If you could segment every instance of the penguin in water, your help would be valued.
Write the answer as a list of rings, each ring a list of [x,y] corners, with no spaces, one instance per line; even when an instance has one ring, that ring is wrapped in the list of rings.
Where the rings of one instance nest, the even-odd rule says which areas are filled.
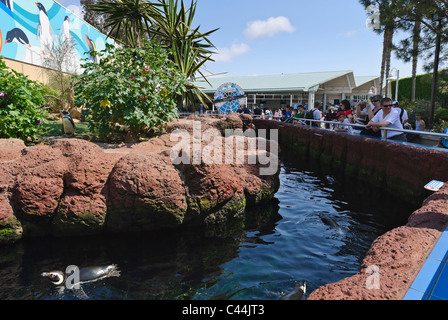
[[[64,134],[65,135],[74,135],[75,131],[75,124],[73,120],[68,111],[64,110],[65,111],[62,111],[63,116],[62,117],[62,131]]]
[[[120,271],[117,265],[113,264],[112,265],[102,266],[94,266],[82,268],[79,269],[79,284],[89,283],[101,280],[110,277],[120,277]],[[64,284],[65,279],[66,281],[67,274],[59,270],[57,271],[44,272],[40,275],[49,279],[54,285],[58,286]]]
[[[5,44],[9,43],[16,42],[20,44],[27,44],[30,48],[31,46],[29,40],[24,31],[19,28],[15,28],[7,32],[5,42]]]
[[[305,299],[306,289],[306,281],[302,282],[304,283],[297,283],[293,290],[286,294],[279,298],[281,299],[278,300],[303,300]]]
[[[85,293],[81,286],[83,284],[89,283],[101,280],[106,278],[113,277],[120,277],[120,271],[116,265],[112,264],[113,265],[101,266],[95,266],[82,268],[78,269],[79,273],[79,283],[70,283],[69,289],[73,289],[76,295],[77,296],[82,299],[87,299],[89,298]],[[59,270],[55,271],[45,272],[41,273],[41,276],[49,279],[55,286],[59,287],[59,293],[62,294],[65,289],[64,285],[66,280],[72,281],[68,278],[69,274],[68,271],[70,267],[68,267],[65,273]]]
[[[37,37],[39,38],[40,33],[40,40],[42,52],[43,55],[46,55],[45,51],[48,50],[52,56],[53,44],[53,40],[52,33],[54,36],[54,32],[51,26],[45,7],[40,3],[35,2],[35,3],[39,10],[39,23],[37,29]]]

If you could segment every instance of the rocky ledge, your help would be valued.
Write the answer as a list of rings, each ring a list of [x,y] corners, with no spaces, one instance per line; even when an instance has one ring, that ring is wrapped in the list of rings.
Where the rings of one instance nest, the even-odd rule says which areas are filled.
[[[0,243],[9,243],[25,237],[49,234],[58,236],[87,235],[108,232],[146,231],[164,228],[174,228],[185,225],[213,225],[244,214],[246,207],[256,206],[271,200],[279,186],[279,161],[276,152],[270,152],[271,143],[265,140],[261,145],[267,144],[265,150],[255,150],[256,162],[247,161],[250,155],[254,156],[253,141],[260,142],[261,138],[257,138],[241,135],[242,131],[253,127],[251,117],[232,114],[218,119],[203,117],[181,120],[168,125],[167,133],[149,141],[133,145],[111,146],[103,147],[87,141],[74,138],[53,140],[47,145],[26,147],[21,140],[9,139],[0,140]],[[277,170],[269,175],[262,175],[260,170],[269,165]],[[235,129],[235,135],[225,138],[222,133],[227,129]],[[267,166],[265,161],[258,161],[260,153],[271,161]],[[246,160],[242,163],[237,159],[241,151]],[[234,142],[234,149],[225,149]],[[181,161],[172,161],[176,155]]]
[[[362,263],[359,272],[351,277],[346,278],[338,282],[320,287],[309,296],[309,300],[402,300],[412,283],[448,224],[448,184],[441,189],[429,197],[424,201],[423,206],[411,215],[407,224],[386,233],[375,240]]]

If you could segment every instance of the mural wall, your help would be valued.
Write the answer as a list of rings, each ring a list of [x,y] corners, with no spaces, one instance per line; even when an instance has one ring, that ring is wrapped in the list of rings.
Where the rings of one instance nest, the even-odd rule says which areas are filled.
[[[52,0],[38,0],[39,2],[32,0],[0,0],[0,55],[7,58],[39,66],[50,67],[61,64],[63,72],[78,73],[82,72],[80,65],[84,62],[79,59],[88,58],[92,60],[87,51],[95,50],[100,51],[104,49],[106,42],[113,43],[111,39],[106,39],[106,36],[57,3]],[[72,50],[66,50],[69,52],[60,53],[64,43],[72,42],[74,46]],[[62,57],[64,62],[57,64],[57,57]]]

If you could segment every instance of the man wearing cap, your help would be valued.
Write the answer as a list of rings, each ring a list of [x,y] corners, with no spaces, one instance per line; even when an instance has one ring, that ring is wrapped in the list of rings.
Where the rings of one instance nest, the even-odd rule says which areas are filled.
[[[381,127],[386,127],[390,128],[403,130],[403,126],[399,118],[400,115],[397,110],[394,110],[392,100],[389,98],[383,98],[380,103],[381,109],[369,122],[366,126],[366,129],[371,129],[376,132],[380,130]],[[407,142],[406,136],[403,132],[397,131],[387,130],[387,139]]]
[[[393,108],[397,110],[399,112],[400,116],[400,120],[403,126],[408,122],[408,116],[407,111],[399,106],[399,102],[398,101],[394,101],[393,104]]]

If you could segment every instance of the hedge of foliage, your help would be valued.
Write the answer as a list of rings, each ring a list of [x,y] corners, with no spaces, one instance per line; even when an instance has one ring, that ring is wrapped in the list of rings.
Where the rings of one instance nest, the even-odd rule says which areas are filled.
[[[185,77],[168,57],[168,53],[158,45],[148,42],[141,48],[115,48],[108,44],[106,49],[98,53],[98,63],[88,61],[84,66],[85,70],[82,75],[74,77],[75,85],[75,105],[86,108],[85,116],[90,125],[92,131],[105,138],[118,131],[125,126],[134,137],[149,130],[161,130],[164,125],[177,117],[177,101],[185,90]]]
[[[31,80],[26,76],[7,67],[1,56],[0,59],[0,138],[18,138],[28,142],[34,141],[44,130],[43,122],[46,120],[47,113],[42,106],[44,103],[44,97],[45,91],[43,85],[37,82]]]
[[[432,80],[433,74],[424,74],[416,76],[416,100],[424,100],[431,101]],[[444,70],[439,72],[437,96],[436,99],[438,103],[444,106],[448,105],[448,71]],[[398,95],[400,100],[411,100],[412,92],[412,77],[408,78],[404,78],[399,80],[399,93]],[[391,90],[393,99],[397,99],[395,97],[396,79],[391,82]]]

